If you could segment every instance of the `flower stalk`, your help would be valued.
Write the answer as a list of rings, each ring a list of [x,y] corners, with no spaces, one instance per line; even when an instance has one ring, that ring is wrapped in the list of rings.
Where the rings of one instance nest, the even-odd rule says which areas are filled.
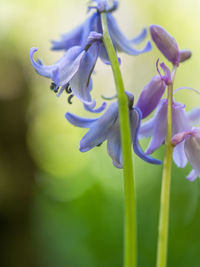
[[[157,257],[157,267],[166,267],[167,261],[168,240],[169,218],[170,195],[171,174],[172,160],[173,147],[171,143],[172,133],[172,114],[173,92],[173,85],[177,67],[175,65],[172,71],[172,81],[168,86],[168,93],[167,116],[167,127],[166,144],[166,148],[164,162],[162,178],[161,195],[160,213],[159,224],[159,234],[158,238]]]
[[[133,168],[131,146],[131,138],[129,117],[128,108],[128,100],[126,95],[117,57],[115,51],[114,47],[112,42],[108,31],[107,20],[107,16],[105,12],[101,12],[101,17],[103,28],[103,41],[107,51],[111,65],[115,82],[118,99],[119,118],[120,124],[120,132],[122,149],[123,165],[124,182],[125,202],[125,237],[124,244],[125,248],[124,253],[124,267],[136,267],[137,261],[137,242],[136,219],[136,213],[135,194],[134,183]]]

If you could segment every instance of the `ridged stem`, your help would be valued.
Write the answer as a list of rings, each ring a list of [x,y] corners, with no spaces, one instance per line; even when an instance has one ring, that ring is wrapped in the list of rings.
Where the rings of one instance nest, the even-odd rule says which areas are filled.
[[[117,56],[111,39],[108,30],[107,21],[107,17],[106,13],[102,13],[101,17],[103,29],[103,41],[107,51],[111,65],[115,82],[118,99],[119,120],[120,124],[120,131],[122,151],[123,163],[124,186],[125,198],[125,226],[124,249],[124,267],[136,267],[137,261],[137,253],[136,246],[137,248],[136,219],[136,215],[135,192],[134,187],[133,166],[132,159],[131,142],[130,123],[129,119],[128,102],[127,95],[126,95]]]
[[[169,218],[170,196],[171,173],[172,161],[172,156],[173,148],[171,144],[172,132],[172,115],[173,93],[173,85],[176,71],[177,67],[174,67],[172,71],[172,83],[168,85],[168,93],[167,116],[167,128],[166,143],[166,147],[162,177],[161,196],[160,210],[159,227],[158,241],[157,254],[157,267],[166,267],[167,265],[168,238],[169,224]]]

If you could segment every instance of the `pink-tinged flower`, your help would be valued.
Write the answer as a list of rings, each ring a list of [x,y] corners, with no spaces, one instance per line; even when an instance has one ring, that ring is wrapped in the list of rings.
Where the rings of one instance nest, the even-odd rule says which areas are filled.
[[[160,103],[157,109],[156,109],[154,117],[142,124],[140,128],[139,135],[140,133],[140,138],[152,136],[151,140],[146,151],[147,154],[151,154],[163,144],[165,143],[166,136],[167,114],[167,99],[163,99]],[[196,108],[187,113],[185,110],[185,106],[180,103],[173,101],[172,110],[172,136],[182,132],[189,131],[200,121],[200,108]],[[173,153],[173,159],[177,166],[182,168],[186,166],[187,160],[184,150],[184,145],[185,144],[181,143],[175,147]]]
[[[189,174],[187,177],[188,180],[193,181],[198,177],[200,178],[200,127],[196,128],[193,128],[189,131],[185,131],[174,136],[173,135],[172,142],[172,143],[175,147],[180,145],[181,143],[184,147],[184,151],[188,161],[192,167],[193,169]]]
[[[81,152],[86,152],[97,146],[101,145],[105,141],[107,140],[107,150],[109,155],[112,159],[114,165],[118,168],[123,168],[122,155],[120,135],[120,128],[118,114],[118,102],[113,102],[108,108],[104,114],[98,118],[93,119],[83,118],[74,115],[70,113],[66,113],[66,119],[75,126],[85,128],[89,128],[88,132],[83,137],[80,142],[79,148]],[[154,159],[143,152],[139,144],[138,139],[138,134],[140,126],[141,118],[141,113],[139,109],[133,107],[133,95],[127,92],[128,99],[130,124],[132,140],[133,148],[134,152],[142,159],[147,162],[154,164],[161,164],[161,161]]]
[[[165,75],[161,75],[161,74],[158,67],[158,60],[157,62],[157,68],[159,75],[154,76],[150,82],[144,87],[140,95],[137,104],[136,102],[136,107],[137,107],[141,110],[142,114],[142,119],[146,118],[157,106],[159,103],[165,91],[167,85],[171,83],[171,75],[170,71],[167,66],[163,63],[160,64],[160,66],[163,70]]]

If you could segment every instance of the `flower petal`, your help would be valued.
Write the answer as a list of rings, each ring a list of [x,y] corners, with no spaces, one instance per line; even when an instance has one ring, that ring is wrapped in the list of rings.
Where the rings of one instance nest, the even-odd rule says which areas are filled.
[[[71,80],[70,83],[71,88],[73,93],[78,99],[87,104],[91,103],[91,98],[90,93],[91,89],[90,84],[90,77],[91,75],[97,60],[99,48],[98,43],[93,43],[86,53],[85,54],[81,62],[80,66],[78,70]]]
[[[154,132],[155,117],[152,118],[145,122],[140,126],[139,133],[139,139],[152,136]]]
[[[193,133],[185,140],[185,144],[184,147],[185,153],[189,162],[193,168],[197,173],[200,173],[200,134],[197,132],[199,131],[197,127],[196,133],[194,129]]]
[[[172,114],[172,136],[178,133],[185,131],[192,129],[191,128],[190,122],[185,111],[185,107],[180,103],[176,102],[173,103]]]
[[[118,114],[118,107],[117,102],[113,103],[112,103],[104,114],[93,124],[91,128],[85,135],[80,142],[80,144],[79,148],[81,152],[85,152],[102,143],[107,137],[113,125],[117,118]]]
[[[197,176],[198,176],[195,170],[193,169],[186,178],[188,180],[192,182],[195,180],[196,180]]]
[[[39,49],[35,48],[31,48],[30,53],[30,59],[33,66],[37,72],[38,73],[43,76],[50,78],[55,82],[57,86],[62,86],[66,84],[74,75],[77,71],[80,65],[80,63],[85,53],[85,51],[83,51],[81,47],[77,46],[75,46],[68,50],[55,64],[47,66],[41,64],[41,60],[39,63],[34,61],[33,58],[33,54]]]
[[[136,44],[136,45],[139,44],[146,38],[147,34],[147,29],[145,28],[143,28],[140,34],[131,40],[131,43]]]
[[[184,142],[182,142],[176,146],[173,151],[173,159],[176,164],[179,168],[184,168],[186,166],[187,162],[187,158],[184,151]]]
[[[158,109],[154,118],[154,126],[153,128],[154,130],[152,138],[146,151],[147,154],[151,154],[152,153],[158,148],[162,145],[165,140],[166,134],[166,129],[167,111],[167,102],[163,100],[158,108]]]
[[[133,143],[133,147],[134,151],[140,158],[149,163],[155,164],[159,164],[163,163],[159,160],[153,158],[145,154],[142,150],[142,149],[139,144],[138,139],[138,134],[140,126],[141,118],[142,115],[140,110],[136,108],[135,108],[130,111],[130,120],[131,132]]]
[[[61,36],[61,40],[59,41],[52,41],[52,45],[51,49],[54,50],[60,50],[62,49],[67,50],[72,47],[78,45],[84,48],[85,45],[87,41],[87,39],[89,35],[92,30],[92,26],[93,26],[96,19],[97,14],[95,13],[89,17],[81,24],[79,25],[71,31]]]
[[[96,101],[92,101],[92,105],[90,105],[84,104],[84,106],[85,110],[86,110],[93,113],[100,113],[105,109],[107,105],[106,102],[103,102],[101,106],[95,109],[94,109],[96,105]]]
[[[195,126],[200,123],[200,108],[198,107],[199,108],[195,108],[188,112],[187,111],[187,115],[189,119],[192,126]]]
[[[93,126],[91,125],[99,119],[97,118],[93,119],[87,118],[83,118],[75,115],[71,113],[67,112],[65,115],[65,117],[69,122],[75,126],[83,128],[89,128]]]
[[[165,91],[166,86],[165,82],[161,79],[161,77],[157,75],[158,76],[154,76],[151,81],[147,84],[145,86],[142,91],[140,95],[137,103],[136,106],[137,107],[141,110],[142,114],[142,119],[146,117],[156,108],[162,97]]]
[[[109,134],[107,138],[108,139],[107,144],[107,149],[108,153],[112,159],[113,161],[114,166],[118,168],[123,168],[122,157],[121,145],[120,134],[119,123],[118,118],[117,120],[112,127],[112,131]]]
[[[127,39],[124,35],[120,30],[118,26],[116,21],[112,15],[108,13],[107,15],[107,19],[109,31],[111,38],[115,47],[118,51],[122,51],[128,54],[133,55],[138,55],[142,53],[150,51],[152,48],[151,44],[149,41],[143,49],[139,50],[133,48],[132,45],[131,41]]]

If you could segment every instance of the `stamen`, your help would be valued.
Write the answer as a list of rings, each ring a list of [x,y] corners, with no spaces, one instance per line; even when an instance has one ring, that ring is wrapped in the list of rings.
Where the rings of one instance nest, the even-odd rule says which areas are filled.
[[[71,94],[72,92],[72,90],[69,84],[68,83],[65,89],[65,90],[67,94]]]
[[[57,86],[53,81],[50,85],[50,89],[56,93],[58,92],[59,88],[58,86],[57,88]]]
[[[68,99],[68,103],[71,104],[72,104],[71,99],[75,96],[72,94],[70,95],[69,95]]]
[[[99,147],[103,144],[101,143],[95,146]]]

